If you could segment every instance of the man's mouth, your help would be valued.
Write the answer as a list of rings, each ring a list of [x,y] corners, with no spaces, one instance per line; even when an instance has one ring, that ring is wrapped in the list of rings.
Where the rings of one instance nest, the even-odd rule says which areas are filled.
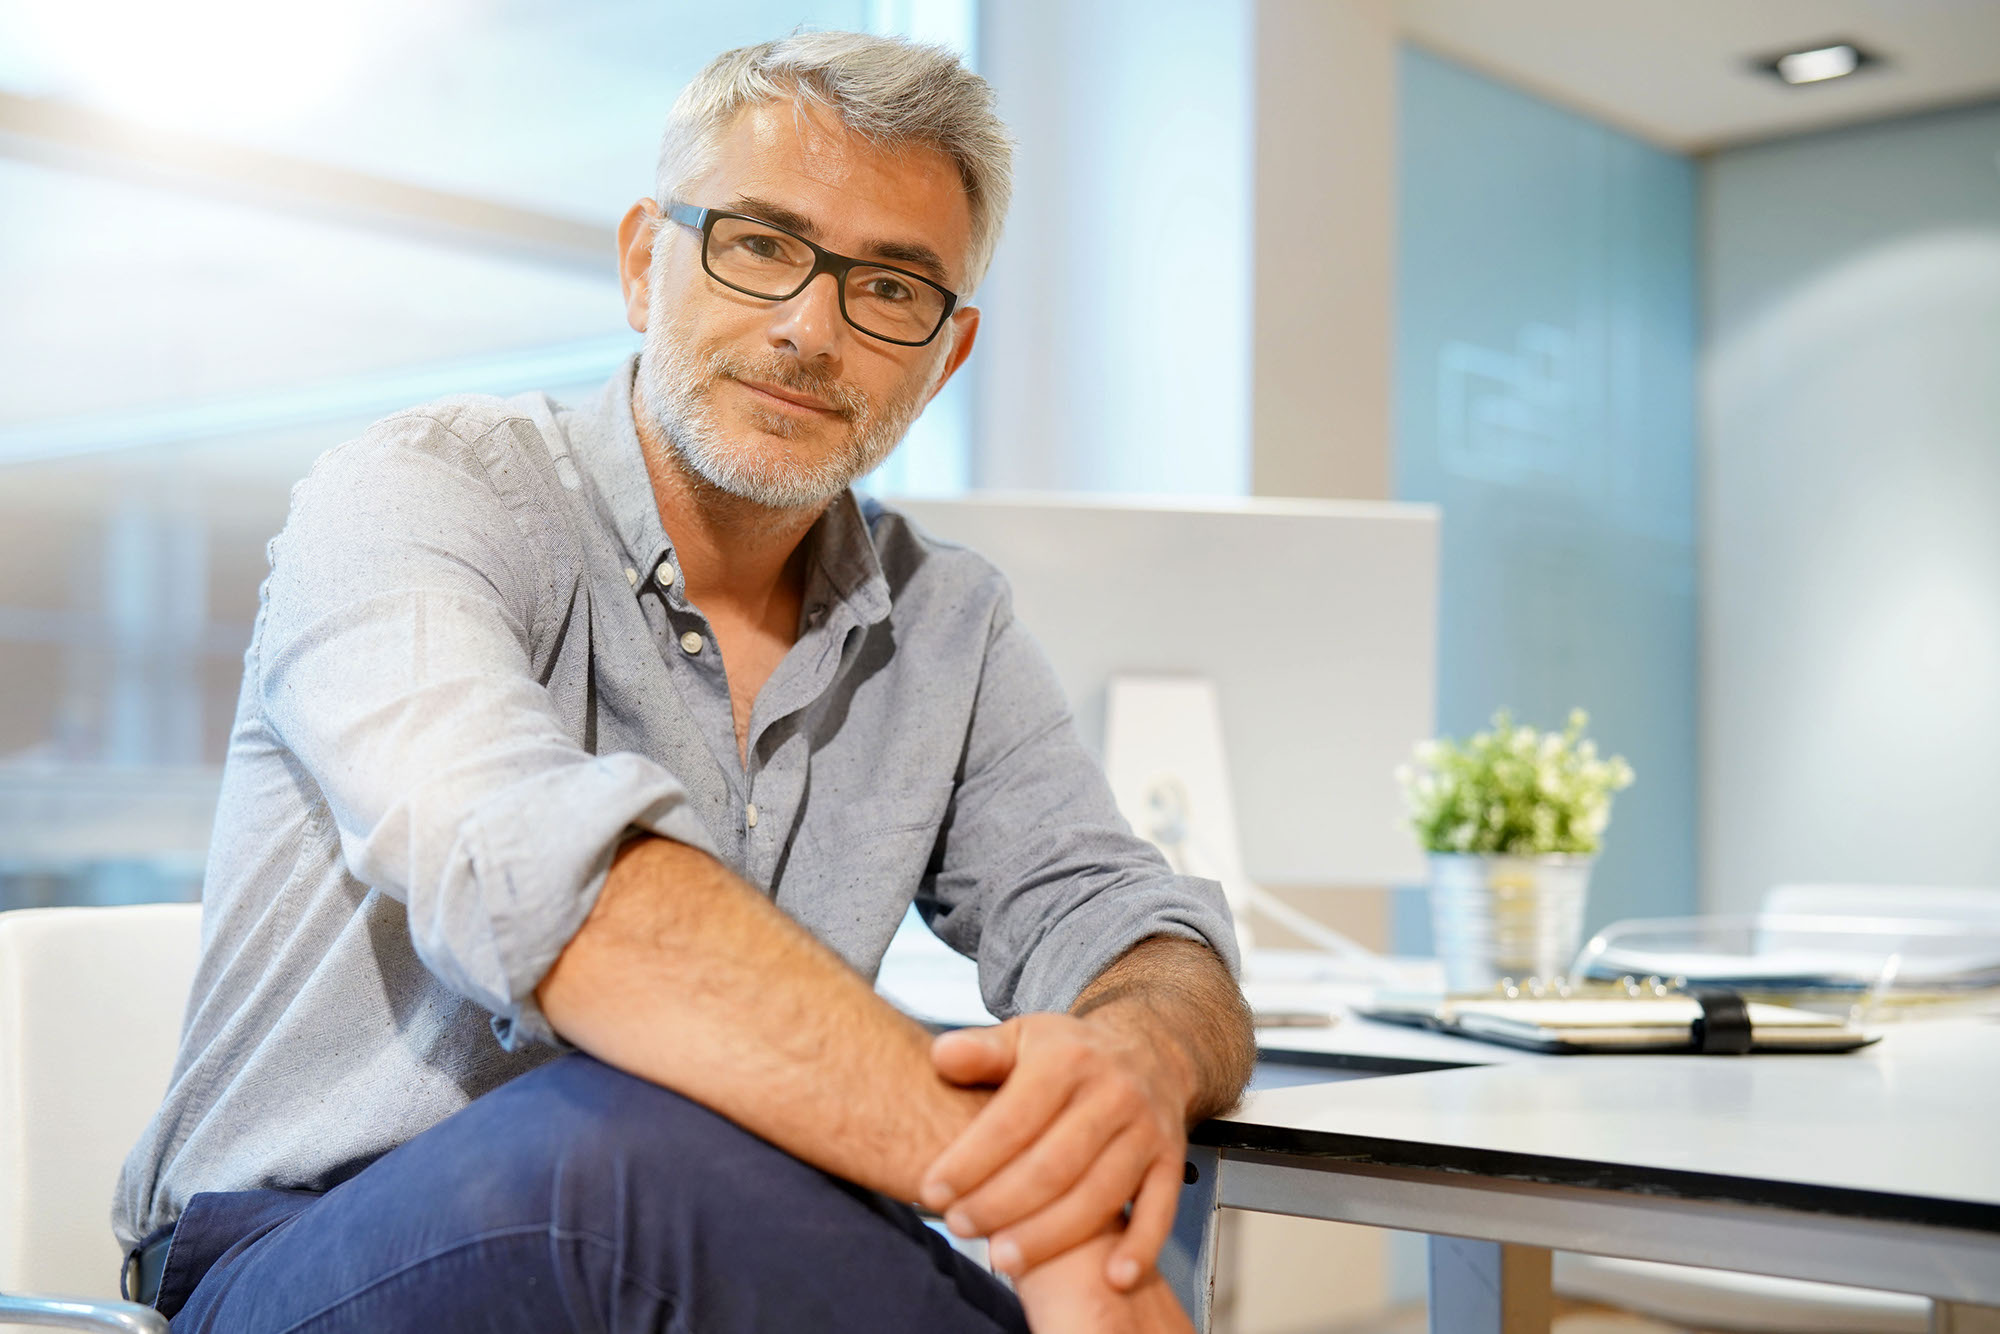
[[[766,382],[755,381],[732,376],[735,382],[759,396],[795,410],[818,413],[833,416],[845,416],[842,411],[826,401],[806,393]]]

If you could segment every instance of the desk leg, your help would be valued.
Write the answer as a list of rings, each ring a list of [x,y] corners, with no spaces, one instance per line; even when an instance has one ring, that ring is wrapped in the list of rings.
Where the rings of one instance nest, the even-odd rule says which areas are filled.
[[[1429,1328],[1432,1334],[1548,1334],[1552,1317],[1551,1253],[1542,1248],[1433,1235],[1429,1239]]]
[[[1209,1334],[1214,1295],[1219,1215],[1220,1156],[1216,1150],[1191,1145],[1187,1151],[1187,1167],[1173,1230],[1159,1257],[1159,1269],[1186,1311],[1198,1334]]]
[[[2000,1334],[2000,1308],[1970,1306],[1937,1300],[1933,1305],[1930,1323],[1930,1334]]]

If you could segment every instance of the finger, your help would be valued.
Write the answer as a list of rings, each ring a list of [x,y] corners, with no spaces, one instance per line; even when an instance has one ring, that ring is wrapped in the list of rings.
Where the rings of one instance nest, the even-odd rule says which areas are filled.
[[[1014,1071],[963,1132],[942,1151],[926,1172],[919,1199],[930,1209],[942,1211],[1040,1138],[1072,1096],[1081,1068],[1071,1062],[1019,1060]]]
[[[1019,1029],[1010,1023],[996,1026],[955,1030],[940,1035],[932,1042],[931,1055],[934,1066],[944,1078],[957,1085],[999,1085],[1014,1068]]]
[[[1039,1076],[1019,1068],[1014,1076],[1007,1081],[960,1135],[937,1157],[926,1174],[919,1198],[928,1207],[947,1214],[947,1219],[961,1235],[974,1235],[965,1219],[957,1215],[957,1203],[1042,1137],[1061,1113],[1073,1091],[1067,1081],[1046,1072]]]
[[[1106,1274],[1110,1284],[1127,1292],[1138,1285],[1155,1263],[1176,1218],[1185,1164],[1183,1147],[1168,1155],[1161,1155],[1147,1172],[1133,1207],[1124,1234],[1108,1260]]]
[[[1123,1174],[1116,1183],[1118,1206],[1133,1198],[1159,1146],[1157,1137],[1139,1124],[1125,1098],[1104,1093],[1073,1099],[1043,1136],[951,1206],[946,1220],[964,1235],[987,1235],[1012,1226],[1051,1205],[1095,1171],[1115,1170]],[[1126,1132],[1140,1129],[1136,1138]]]
[[[1150,1159],[1143,1132],[1134,1127],[1110,1146],[1070,1189],[1044,1207],[992,1234],[988,1259],[995,1269],[1016,1276],[1100,1233],[1117,1221]]]

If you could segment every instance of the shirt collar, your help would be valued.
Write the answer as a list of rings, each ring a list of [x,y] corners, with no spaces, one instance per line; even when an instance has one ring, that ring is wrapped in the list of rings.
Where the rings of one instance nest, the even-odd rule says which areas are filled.
[[[852,610],[857,624],[872,625],[886,618],[890,609],[888,584],[873,542],[870,526],[851,488],[836,497],[808,535],[812,564],[819,573],[808,576],[807,601],[813,601],[815,587],[822,578],[834,598]]]
[[[673,549],[661,523],[657,503],[633,417],[632,401],[637,360],[636,353],[611,374],[592,408],[579,413],[583,431],[569,430],[579,470],[589,479],[600,515],[617,537],[628,566],[644,573]]]
[[[632,411],[637,354],[612,373],[593,407],[582,412],[584,431],[569,430],[578,469],[589,479],[600,516],[617,536],[629,567],[644,572],[672,553],[673,543],[663,527]],[[807,536],[810,554],[806,599],[827,598],[851,609],[856,624],[870,625],[885,619],[891,607],[888,588],[867,519],[850,488],[835,498]]]

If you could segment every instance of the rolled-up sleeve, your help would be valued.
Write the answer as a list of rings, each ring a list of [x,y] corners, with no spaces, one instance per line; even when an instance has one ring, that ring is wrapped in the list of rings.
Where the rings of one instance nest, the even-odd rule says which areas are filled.
[[[354,878],[405,903],[416,954],[442,982],[490,1010],[503,1046],[555,1038],[533,999],[534,989],[589,912],[620,842],[635,828],[715,851],[680,782],[657,762],[632,753],[592,755],[566,727],[537,673],[537,632],[560,624],[586,594],[575,571],[555,571],[551,549],[494,482],[481,450],[432,417],[408,413],[329,454],[294,492],[289,522],[275,541],[250,667],[264,722],[316,784],[330,809],[344,859]]]
[[[1156,848],[1133,834],[1120,814],[1101,768],[1083,747],[1061,689],[1045,657],[1002,597],[990,631],[961,769],[932,868],[919,898],[919,909],[941,939],[977,960],[983,1000],[995,1015],[1067,1010],[1087,984],[1138,941],[1154,936],[1177,936],[1208,944],[1236,975],[1240,968],[1233,925],[1218,883],[1174,874]]]

